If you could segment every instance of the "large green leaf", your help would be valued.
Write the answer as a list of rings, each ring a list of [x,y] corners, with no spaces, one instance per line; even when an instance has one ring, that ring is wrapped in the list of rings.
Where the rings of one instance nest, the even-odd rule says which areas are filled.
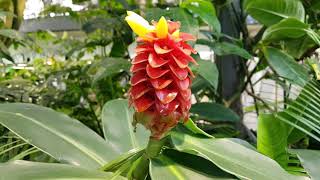
[[[198,35],[199,27],[198,22],[194,20],[194,18],[182,8],[170,8],[164,9],[156,8],[146,9],[146,19],[149,21],[153,20],[157,21],[159,20],[161,16],[164,16],[168,19],[170,19],[174,21],[180,21],[181,23],[181,27],[180,31],[190,33],[196,36]]]
[[[193,68],[196,72],[197,73],[202,77],[215,89],[219,88],[218,87],[219,73],[216,64],[210,61],[203,60],[199,60],[196,62],[200,65],[196,66],[193,66]]]
[[[277,119],[271,114],[261,114],[258,121],[257,148],[259,152],[277,161],[282,167],[286,167],[289,159],[287,152],[287,126],[281,121]]]
[[[134,109],[129,107],[128,101],[119,99],[117,100],[108,101],[104,106],[102,112],[102,119],[104,135],[108,143],[111,144],[114,149],[120,154],[121,154],[135,148],[145,147],[148,141],[150,134],[145,128],[140,125],[135,129],[132,124],[133,120]]]
[[[192,13],[199,16],[202,20],[206,23],[214,30],[219,33],[221,32],[221,27],[218,18],[217,19],[215,8],[211,2],[204,0],[186,0],[188,1],[184,1],[181,5],[181,7],[188,9]]]
[[[296,179],[301,179],[301,178],[289,174],[278,164],[273,160],[253,150],[248,148],[228,139],[198,138],[185,134],[177,133],[175,132],[171,134],[173,145],[179,150],[189,152],[193,152],[209,160],[223,170],[238,177],[245,179],[253,179],[266,180],[275,179],[279,180]]]
[[[236,113],[220,104],[214,103],[197,103],[193,105],[192,106],[190,112],[198,116],[199,119],[202,119],[214,122],[217,121],[232,121],[230,122],[238,121],[241,119],[240,118]]]
[[[236,179],[233,176],[223,171],[211,162],[201,157],[191,154],[177,151],[170,149],[166,149],[159,157],[155,158],[150,161],[150,173],[152,180],[194,180],[194,179],[198,180],[221,179]]]
[[[264,50],[264,54],[267,60],[271,67],[275,70],[277,74],[293,83],[298,85],[303,86],[307,83],[308,79],[308,73],[306,69],[302,66],[297,63],[293,58],[284,52],[278,49],[271,47],[265,47]]]
[[[267,26],[269,26],[275,24],[283,19],[291,17],[295,18],[303,22],[304,22],[305,15],[305,11],[302,3],[298,0],[276,0],[272,1],[266,0],[247,0],[245,4],[245,9],[253,18],[257,20],[261,23]]]
[[[320,178],[320,173],[319,169],[320,165],[320,151],[314,150],[299,149],[292,151],[297,154],[300,161],[301,161],[302,165],[312,180],[319,180]]]
[[[98,81],[111,75],[125,71],[129,71],[130,66],[131,66],[130,62],[126,59],[120,58],[105,58],[100,62],[93,64],[90,68],[88,72],[93,78],[93,84],[97,83]]]
[[[208,46],[214,51],[214,53],[220,56],[228,55],[232,54],[240,56],[246,59],[248,59],[252,58],[252,55],[244,49],[237,45],[226,42],[216,42],[204,39],[198,39],[196,44],[200,44]]]
[[[289,18],[283,20],[278,23],[271,26],[267,28],[263,35],[262,39],[265,41],[269,41],[282,39],[289,38],[297,38],[301,37],[306,34],[307,29],[308,31],[309,25],[306,24],[294,18]]]
[[[74,166],[61,164],[49,163],[43,163],[23,161],[15,161],[13,162],[0,164],[0,172],[1,176],[0,179],[7,180],[53,180],[57,179],[64,180],[62,179],[69,180],[100,180],[111,179],[113,174],[108,172],[103,172],[81,168]],[[117,179],[124,179],[126,178],[117,177]]]
[[[113,149],[112,145],[105,142],[105,140],[77,120],[71,118],[61,113],[56,112],[51,109],[31,104],[15,103],[9,104],[0,104],[0,123],[9,129],[27,142],[35,146],[44,152],[50,155],[62,163],[66,163],[91,169],[95,169],[102,166],[112,159],[116,158],[117,154]]]
[[[299,38],[305,35],[308,35],[315,43],[320,44],[319,35],[315,33],[311,28],[310,30],[309,25],[308,25],[294,18],[290,18],[282,20],[278,23],[267,28],[263,35],[262,40],[266,42],[271,42],[277,40],[283,40],[288,38],[295,39]]]

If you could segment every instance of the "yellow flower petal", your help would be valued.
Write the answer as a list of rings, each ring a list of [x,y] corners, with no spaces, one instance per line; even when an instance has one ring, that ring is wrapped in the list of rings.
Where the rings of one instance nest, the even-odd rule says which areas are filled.
[[[156,26],[156,33],[158,38],[166,38],[168,34],[168,25],[166,19],[162,16]]]
[[[143,36],[149,32],[150,32],[155,29],[154,28],[154,27],[149,24],[144,18],[137,14],[131,11],[127,11],[128,17],[127,15],[125,19],[133,31],[139,36]]]

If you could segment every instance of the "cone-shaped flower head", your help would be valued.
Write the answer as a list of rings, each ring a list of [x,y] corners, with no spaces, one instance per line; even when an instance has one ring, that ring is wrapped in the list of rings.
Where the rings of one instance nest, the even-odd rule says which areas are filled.
[[[180,23],[176,22],[168,21],[162,16],[158,22],[153,22],[152,26],[144,19],[135,13],[129,11],[128,15],[125,19],[131,28],[138,36],[137,40],[136,55],[132,62],[131,72],[133,73],[131,80],[131,88],[129,92],[130,104],[132,104],[136,110],[134,123],[140,123],[150,130],[153,138],[161,139],[163,135],[177,124],[180,120],[187,121],[189,117],[189,110],[191,106],[191,79],[193,76],[192,72],[188,66],[189,62],[197,63],[190,55],[197,52],[193,48],[186,43],[186,41],[195,40],[194,36],[179,31]]]

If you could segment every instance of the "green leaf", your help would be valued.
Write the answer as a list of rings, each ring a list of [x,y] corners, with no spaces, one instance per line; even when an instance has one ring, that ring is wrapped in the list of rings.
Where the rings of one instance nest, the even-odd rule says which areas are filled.
[[[192,13],[199,16],[202,20],[206,23],[214,30],[219,33],[221,32],[221,27],[218,19],[216,13],[215,8],[211,2],[203,0],[186,0],[188,1],[184,1],[180,6],[187,9]]]
[[[311,3],[311,10],[312,10],[318,13],[320,12],[320,1],[314,0],[312,0]]]
[[[198,156],[182,152],[177,151],[172,149],[166,149],[159,157],[155,158],[150,161],[150,175],[153,180],[163,179],[172,180],[192,180],[197,179],[195,180],[224,179],[236,179],[233,176],[223,171],[219,168],[209,161],[205,159]]]
[[[307,136],[306,133],[305,133],[301,131],[296,128],[293,128],[288,136],[287,141],[288,144],[293,144],[299,141],[303,138]],[[296,125],[304,128],[307,129],[308,132],[312,130],[311,129],[306,127],[301,123],[298,122]]]
[[[110,54],[109,55],[109,56],[114,57],[124,57],[126,55],[127,51],[127,46],[123,40],[117,37],[118,38],[114,38],[113,43]]]
[[[3,58],[8,60],[14,63],[14,59],[10,56],[10,53],[7,46],[2,42],[0,40],[0,58]]]
[[[304,22],[305,15],[305,11],[302,3],[298,0],[278,0],[274,1],[260,0],[247,0],[244,6],[246,11],[255,19],[259,21],[261,23],[267,26],[269,26],[277,23],[283,19],[285,19],[291,17],[295,18],[301,21],[302,22]]]
[[[114,172],[119,169],[123,167],[122,166],[135,161],[142,156],[145,151],[143,149],[139,148],[140,149],[133,149],[119,156],[115,159],[110,162],[101,168],[100,169],[104,171],[107,171]]]
[[[111,144],[114,149],[120,154],[121,154],[135,148],[146,147],[150,134],[145,128],[139,125],[134,133],[135,129],[132,124],[133,120],[134,109],[129,107],[128,101],[119,99],[117,100],[112,100],[107,102],[104,106],[102,112],[102,120],[104,135],[108,143]]]
[[[0,58],[3,58],[9,60],[10,62],[14,62],[14,59],[9,55],[11,54],[6,53],[8,52],[2,51],[0,48]]]
[[[31,148],[30,148],[21,152],[9,160],[10,161],[18,160],[22,160],[23,158],[32,154],[35,153],[39,152],[40,150],[34,147],[33,147]]]
[[[319,126],[320,122],[320,83],[317,81],[310,81],[304,86],[296,100],[292,101],[287,107],[284,111],[276,114],[276,118],[292,126],[292,128],[287,132],[294,133],[293,127],[300,131],[307,134],[316,140],[320,142],[320,130]],[[299,136],[302,138],[301,132],[298,137],[291,137],[290,141],[294,141],[298,140]]]
[[[34,145],[42,151],[50,155],[59,161],[65,163],[67,163],[90,169],[97,169],[116,157],[117,153],[113,150],[111,145],[106,143],[104,139],[99,136],[94,132],[78,121],[69,117],[64,114],[56,112],[51,109],[31,104],[15,103],[9,104],[0,104],[0,123],[16,134],[28,143]]]
[[[308,25],[294,18],[289,18],[283,20],[278,23],[267,28],[263,35],[262,40],[265,42],[272,42],[278,40],[295,39],[300,38],[305,35],[308,35],[316,44],[320,45],[320,39],[319,35],[312,30]]]
[[[300,59],[307,51],[316,46],[316,43],[307,35],[305,35],[297,39],[286,39],[284,42],[284,50],[289,54],[295,58],[298,59]]]
[[[208,139],[198,138],[185,134],[177,133],[172,133],[171,135],[173,144],[177,149],[181,151],[192,152],[205,158],[209,160],[223,170],[240,178],[247,179],[253,179],[266,180],[275,179],[280,180],[295,179],[299,179],[301,178],[291,175],[281,168],[281,166],[271,159],[251,149],[241,145],[237,143],[227,139],[218,139],[212,138]]]
[[[312,150],[300,149],[296,149],[298,150],[293,150],[294,153],[296,153],[302,165],[312,180],[316,180],[319,179],[320,175],[319,166],[320,168],[320,151]]]
[[[23,37],[23,35],[18,31],[11,29],[0,29],[0,36],[2,36],[12,39],[21,40]]]
[[[175,149],[168,149],[170,148],[163,150],[162,155],[165,156],[171,159],[171,160],[180,165],[198,172],[199,173],[203,173],[215,178],[217,177],[229,179],[233,179],[236,178],[232,175],[224,171],[210,161],[206,159],[196,155],[185,152],[179,151]]]
[[[195,36],[199,35],[198,34],[199,28],[198,22],[194,20],[194,18],[182,8],[168,8],[164,9],[156,8],[150,8],[145,11],[146,13],[146,19],[149,21],[153,20],[157,21],[159,20],[161,16],[165,16],[168,19],[170,19],[174,21],[179,21],[181,22],[181,26],[180,31],[189,33]]]
[[[257,148],[259,152],[273,159],[279,163],[282,167],[286,167],[289,159],[287,151],[287,125],[285,124],[281,121],[277,119],[271,114],[261,114],[258,121]]]
[[[271,26],[267,28],[263,35],[262,40],[267,41],[279,40],[287,38],[299,38],[305,35],[309,28],[309,25],[306,24],[302,22],[297,19],[293,18],[289,18],[283,20],[278,23]]]
[[[61,179],[84,180],[82,179],[91,180],[100,180],[111,179],[113,173],[107,172],[103,172],[92,170],[90,170],[74,166],[61,164],[49,163],[30,162],[26,161],[15,161],[13,162],[0,164],[0,169],[1,179],[12,180],[42,180],[49,179],[47,180]],[[126,179],[120,177],[117,179]]]
[[[186,128],[195,134],[203,135],[207,137],[211,137],[209,138],[214,137],[209,134],[205,132],[201,129],[198,127],[197,126],[190,118],[186,123],[183,124]]]
[[[232,54],[240,56],[246,59],[248,59],[252,58],[252,55],[244,49],[237,45],[226,42],[214,42],[209,40],[203,39],[199,39],[198,41],[197,39],[197,44],[206,45],[210,47],[214,52],[216,54],[220,56],[228,55]]]
[[[209,83],[207,83],[207,82],[204,78],[200,76],[196,76],[195,80],[194,78],[193,80],[191,88],[192,92],[195,94],[199,91],[201,91],[208,87],[210,87]],[[196,66],[192,66],[193,69]]]
[[[197,73],[202,77],[215,89],[219,88],[218,87],[219,73],[216,64],[210,61],[203,60],[199,60],[196,62],[200,65],[198,66],[193,66],[194,69],[196,73]]]
[[[230,121],[232,122],[241,120],[240,119],[240,117],[235,113],[231,110],[227,108],[220,104],[214,103],[197,103],[193,105],[192,106],[190,112],[194,114],[199,116],[198,118],[213,122],[220,121]]]
[[[251,144],[244,140],[236,138],[225,138],[231,141],[239,144],[243,146],[252,150],[257,151],[257,149]]]
[[[278,49],[271,47],[265,47],[263,51],[266,58],[271,67],[273,68],[278,75],[288,80],[292,83],[302,86],[303,86],[307,83],[308,79],[309,79],[307,70],[302,66],[297,63],[292,57]]]
[[[91,66],[88,72],[93,78],[93,84],[96,84],[98,81],[111,75],[125,71],[129,71],[131,65],[129,61],[127,59],[119,58],[111,58],[109,57],[104,59],[100,62],[96,63]]]

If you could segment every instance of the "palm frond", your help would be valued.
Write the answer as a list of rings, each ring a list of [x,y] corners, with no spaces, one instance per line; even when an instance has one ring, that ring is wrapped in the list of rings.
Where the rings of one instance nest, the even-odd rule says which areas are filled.
[[[292,126],[288,131],[290,133],[295,128],[303,132],[316,140],[320,142],[320,83],[317,81],[310,81],[304,86],[296,100],[292,101],[285,110],[276,114],[276,118]]]

